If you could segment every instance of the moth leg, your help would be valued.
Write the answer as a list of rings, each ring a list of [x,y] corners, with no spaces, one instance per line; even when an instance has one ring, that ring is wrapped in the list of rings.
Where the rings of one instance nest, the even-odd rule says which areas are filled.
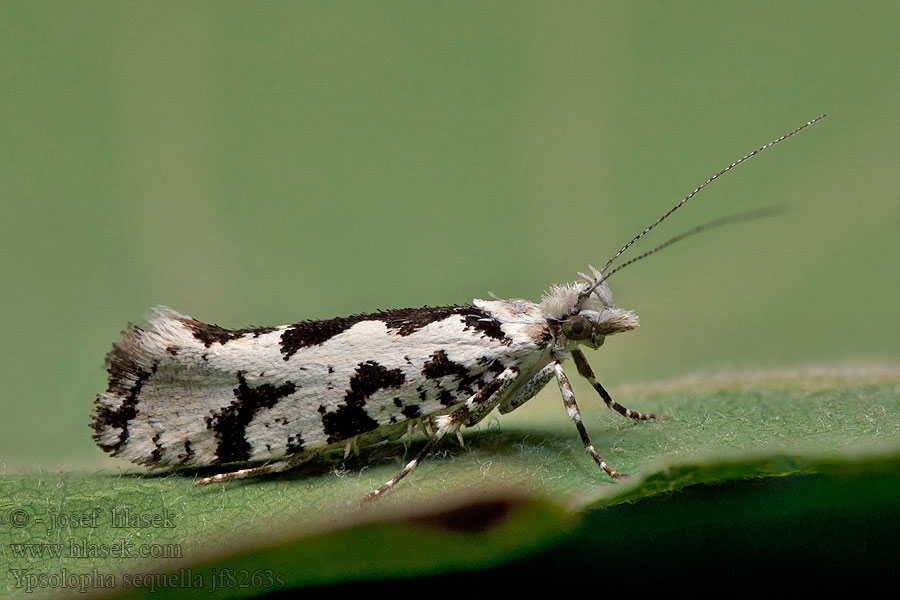
[[[388,491],[417,466],[425,457],[436,443],[448,432],[457,431],[476,409],[491,402],[494,397],[502,393],[515,379],[520,371],[515,367],[509,367],[475,393],[461,406],[449,414],[436,417],[437,428],[415,458],[411,461],[393,478],[361,499],[359,504],[364,504]]]
[[[358,456],[360,452],[359,450],[358,439],[359,436],[354,436],[348,440],[344,450],[344,458],[345,460],[350,456],[351,452],[356,456]]]
[[[514,410],[532,398],[545,386],[548,381],[554,377],[554,371],[552,363],[544,367],[521,387],[514,395],[503,398],[501,394],[497,395],[492,402],[473,412],[465,424],[466,427],[474,426],[489,415],[491,411],[499,405],[500,414],[506,414]]]
[[[589,382],[603,399],[608,406],[623,416],[637,420],[662,420],[662,418],[655,414],[642,413],[633,411],[613,400],[609,394],[601,384],[597,381],[593,372],[584,355],[581,350],[576,348],[571,353],[576,365],[579,374]]]
[[[554,370],[568,415],[573,420],[583,442],[585,449],[592,457],[597,464],[610,476],[617,479],[627,476],[618,473],[609,467],[596,451],[591,442],[583,425],[580,414],[571,385],[559,361],[555,361],[551,364],[554,366]]]
[[[311,459],[315,456],[316,452],[305,452],[283,460],[251,468],[243,469],[237,471],[218,474],[195,481],[191,487],[195,487],[245,478],[254,477],[261,475],[280,472],[294,468]]]
[[[419,418],[415,420],[418,426],[426,436],[431,436],[433,433],[431,426],[427,417],[423,418]]]
[[[512,397],[498,409],[501,414],[506,414],[514,410],[534,397],[554,376],[555,372],[553,363],[550,363],[544,367],[523,386],[516,395]]]
[[[477,412],[471,415],[464,425],[467,427],[471,427],[477,424],[487,417],[499,403],[499,399],[495,398],[490,404],[485,406]]]
[[[502,393],[495,393],[489,401],[482,404],[470,412],[469,415],[464,424],[466,427],[470,427],[478,423],[486,417],[500,402],[502,397]],[[457,434],[460,435],[460,430],[457,428]],[[506,389],[505,385],[503,389]]]

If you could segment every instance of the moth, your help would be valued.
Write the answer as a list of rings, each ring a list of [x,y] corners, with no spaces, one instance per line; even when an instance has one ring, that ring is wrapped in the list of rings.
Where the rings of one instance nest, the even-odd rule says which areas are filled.
[[[743,162],[821,120],[823,114],[736,161],[707,180],[621,248],[601,269],[591,268],[577,283],[551,286],[538,303],[520,299],[475,299],[471,305],[400,309],[272,327],[233,330],[207,324],[164,307],[154,309],[145,327],[131,326],[108,354],[108,387],[96,398],[92,424],[94,441],[106,452],[148,467],[192,467],[263,462],[257,466],[228,471],[199,480],[195,486],[284,471],[299,466],[327,449],[350,451],[422,429],[429,437],[417,455],[386,483],[363,498],[362,503],[382,495],[416,467],[443,437],[479,423],[496,409],[501,414],[510,413],[536,395],[552,379],[556,379],[567,411],[589,456],[612,478],[623,477],[603,460],[589,439],[563,362],[571,356],[578,370],[610,408],[626,418],[642,421],[657,419],[656,415],[633,411],[616,402],[598,381],[580,347],[599,348],[609,336],[638,327],[637,314],[615,306],[607,281],[617,271],[697,232],[729,222],[759,216],[759,211],[720,219],[695,228],[613,268],[613,263],[630,247],[717,178]]]

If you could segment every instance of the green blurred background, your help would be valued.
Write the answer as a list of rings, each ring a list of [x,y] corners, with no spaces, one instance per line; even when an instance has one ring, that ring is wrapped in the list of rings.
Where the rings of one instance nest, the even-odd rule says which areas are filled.
[[[606,385],[733,369],[895,362],[899,356],[900,218],[900,9],[895,2],[622,3],[616,2],[510,3],[116,2],[0,3],[0,200],[2,359],[0,363],[0,466],[5,471],[129,466],[94,447],[88,426],[93,397],[106,386],[102,360],[121,329],[158,303],[223,326],[271,325],[395,307],[465,303],[488,294],[536,299],[549,284],[570,280],[589,263],[599,264],[715,170],[824,111],[830,118],[719,181],[651,237],[656,243],[712,218],[774,203],[788,207],[788,215],[714,231],[628,269],[611,280],[617,303],[641,314],[641,329],[616,338],[590,357]],[[521,413],[552,406],[565,419],[557,393],[548,389]]]

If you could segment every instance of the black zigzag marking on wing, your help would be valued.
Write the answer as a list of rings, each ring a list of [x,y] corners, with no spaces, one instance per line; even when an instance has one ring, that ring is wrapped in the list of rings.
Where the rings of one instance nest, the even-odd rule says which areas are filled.
[[[218,441],[216,453],[218,463],[243,462],[250,459],[252,449],[246,438],[246,429],[253,419],[256,413],[263,409],[271,408],[281,399],[294,393],[299,387],[291,381],[278,386],[265,384],[252,388],[248,385],[243,374],[238,372],[238,385],[234,390],[235,400],[229,405],[207,418],[207,427],[213,430]]]
[[[467,367],[459,363],[452,361],[444,350],[437,350],[432,356],[430,360],[423,365],[422,374],[428,379],[434,380],[447,376],[453,376],[459,379],[457,387],[457,391],[463,391],[469,394],[473,393],[472,384],[478,381],[481,377],[482,373],[473,374]]]
[[[200,341],[208,348],[214,343],[224,344],[230,341],[249,335],[256,337],[275,331],[276,328],[268,327],[229,330],[213,324],[208,324],[192,319],[186,318],[181,321],[191,329],[194,337]]]
[[[331,413],[327,412],[322,415],[322,424],[328,443],[334,443],[379,428],[379,423],[370,417],[365,410],[366,400],[373,394],[381,389],[401,387],[406,378],[401,369],[388,369],[374,361],[359,364],[354,375],[350,380],[344,403]]]
[[[507,344],[511,341],[503,334],[500,324],[488,314],[473,306],[448,306],[444,307],[431,307],[399,309],[318,321],[305,321],[290,326],[281,336],[281,349],[286,361],[300,349],[321,344],[338,335],[358,323],[366,321],[383,321],[389,330],[400,336],[409,336],[431,323],[443,320],[458,314],[464,319],[466,327],[480,331],[483,335],[500,340]]]

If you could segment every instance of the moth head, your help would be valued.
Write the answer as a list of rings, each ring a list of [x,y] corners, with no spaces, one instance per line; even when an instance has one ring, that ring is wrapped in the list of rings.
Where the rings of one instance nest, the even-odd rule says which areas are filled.
[[[611,292],[605,282],[599,286],[586,298],[582,299],[582,293],[587,283],[582,282],[569,285],[553,286],[543,298],[540,306],[548,320],[555,325],[557,336],[561,336],[568,342],[587,345],[595,349],[603,344],[606,336],[636,328],[639,324],[639,319],[635,313],[614,306]]]

